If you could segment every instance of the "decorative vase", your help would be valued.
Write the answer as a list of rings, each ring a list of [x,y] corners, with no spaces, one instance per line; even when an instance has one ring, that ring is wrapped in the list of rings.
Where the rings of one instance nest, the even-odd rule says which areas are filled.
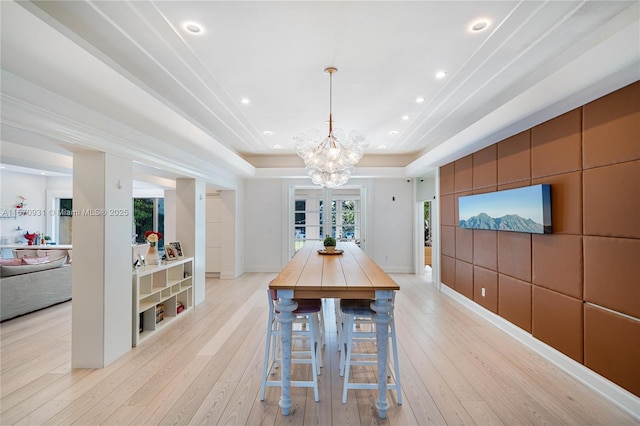
[[[331,254],[333,254],[335,251],[335,246],[325,246],[325,252]]]
[[[159,265],[160,263],[160,258],[157,249],[156,245],[154,244],[149,246],[146,256],[146,261],[147,265]]]

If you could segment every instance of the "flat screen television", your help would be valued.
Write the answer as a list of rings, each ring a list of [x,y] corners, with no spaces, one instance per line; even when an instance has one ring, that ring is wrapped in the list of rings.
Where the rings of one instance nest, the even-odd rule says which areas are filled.
[[[459,224],[460,228],[506,231],[543,234],[552,233],[551,212],[550,184],[541,184],[521,188],[459,197]]]

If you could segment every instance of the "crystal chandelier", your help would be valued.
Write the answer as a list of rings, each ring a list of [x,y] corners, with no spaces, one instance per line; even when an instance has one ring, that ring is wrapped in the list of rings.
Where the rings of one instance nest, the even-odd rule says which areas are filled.
[[[332,77],[338,68],[329,67],[324,70],[330,76],[330,97],[329,132],[327,136],[323,138],[321,133],[316,129],[310,131],[305,134],[300,134],[294,137],[297,154],[304,160],[306,169],[314,184],[329,188],[334,188],[345,184],[350,177],[354,166],[362,157],[365,149],[368,144],[363,136],[357,132],[353,131],[346,137],[343,131],[339,129],[333,129],[332,110]]]

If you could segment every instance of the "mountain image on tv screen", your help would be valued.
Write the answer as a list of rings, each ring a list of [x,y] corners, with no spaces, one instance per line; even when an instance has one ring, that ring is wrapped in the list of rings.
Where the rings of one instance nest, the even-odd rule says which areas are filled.
[[[535,185],[527,187],[489,193],[459,197],[459,224],[460,228],[507,231],[542,234],[551,232],[550,185]]]

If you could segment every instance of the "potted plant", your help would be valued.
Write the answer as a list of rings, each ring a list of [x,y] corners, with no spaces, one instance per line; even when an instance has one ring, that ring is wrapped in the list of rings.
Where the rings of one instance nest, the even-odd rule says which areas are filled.
[[[335,238],[331,237],[332,236],[327,236],[324,240],[323,245],[324,243],[325,251],[328,253],[333,253],[335,252],[336,242]]]

